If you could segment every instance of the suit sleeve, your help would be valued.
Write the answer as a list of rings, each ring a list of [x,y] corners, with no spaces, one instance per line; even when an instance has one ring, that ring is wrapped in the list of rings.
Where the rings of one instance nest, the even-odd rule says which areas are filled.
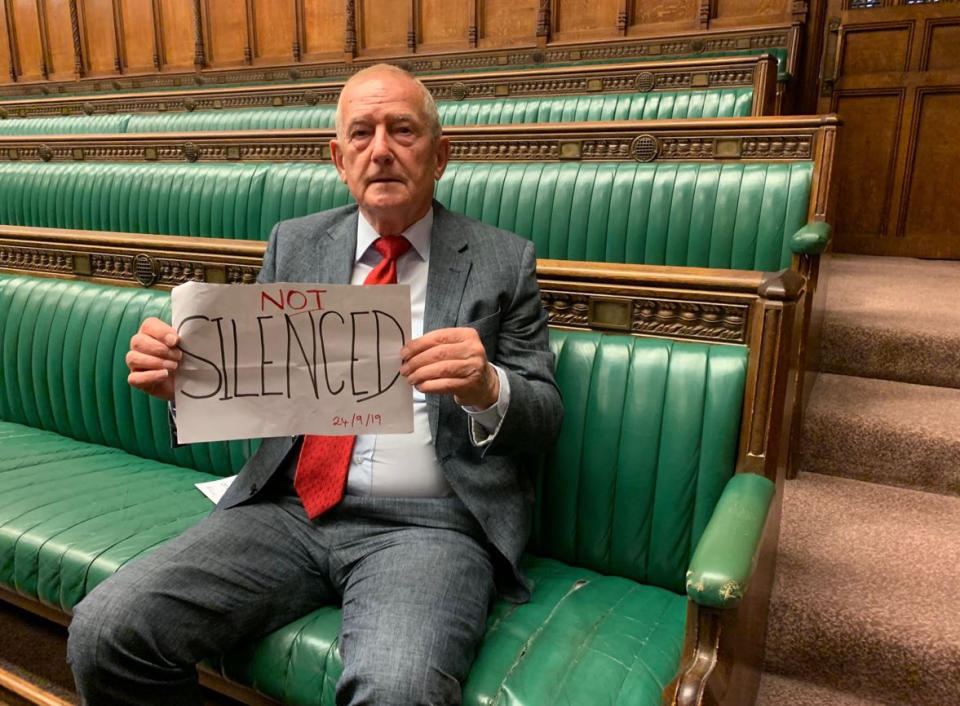
[[[563,416],[563,408],[559,390],[554,379],[554,356],[549,350],[546,314],[541,305],[539,289],[536,278],[536,260],[532,243],[524,242],[520,260],[516,285],[511,302],[501,317],[496,356],[493,362],[505,371],[510,384],[510,402],[495,438],[482,453],[503,454],[528,453],[533,449],[541,449],[553,443],[558,435]]]
[[[256,280],[258,284],[272,283],[276,281],[276,255],[277,239],[280,223],[276,223],[272,229],[264,256],[262,265]]]

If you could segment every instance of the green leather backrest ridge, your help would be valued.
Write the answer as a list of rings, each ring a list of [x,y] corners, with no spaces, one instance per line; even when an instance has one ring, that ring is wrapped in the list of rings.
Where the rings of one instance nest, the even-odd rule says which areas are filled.
[[[688,561],[726,482],[734,474],[748,353],[744,347],[686,343],[663,340],[551,330],[550,345],[556,355],[556,378],[563,393],[565,416],[559,440],[545,462],[538,479],[538,498],[533,545],[534,552],[608,574],[615,574],[682,593]]]
[[[74,439],[119,448],[136,455],[223,475],[234,474],[256,445],[250,442],[200,444],[171,448],[166,405],[132,388],[126,382],[127,370],[125,359],[130,339],[144,318],[154,315],[169,321],[169,295],[165,292],[101,286],[88,283],[41,278],[0,276],[0,419],[60,433]]]
[[[440,101],[437,106],[443,125],[458,125],[668,119],[750,116],[752,112],[753,87],[667,92],[505,98],[484,100]],[[0,135],[31,135],[99,133],[191,132],[323,128],[334,128],[335,106],[319,105],[110,115],[64,116],[45,118],[17,118],[0,121]]]
[[[436,187],[436,198],[447,207],[533,240],[540,258],[772,271],[791,265],[790,236],[806,223],[812,174],[811,162],[746,163],[740,162],[677,163],[593,162],[452,162]],[[0,163],[0,224],[266,240],[275,222],[351,202],[350,196],[331,164],[294,163],[222,164]]]

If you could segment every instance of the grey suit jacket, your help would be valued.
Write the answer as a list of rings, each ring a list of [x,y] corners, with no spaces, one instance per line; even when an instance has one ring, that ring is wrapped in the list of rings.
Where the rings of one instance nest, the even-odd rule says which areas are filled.
[[[531,531],[533,497],[532,458],[555,440],[564,413],[553,375],[554,361],[547,344],[546,316],[541,307],[532,242],[452,212],[435,202],[423,331],[466,325],[476,329],[490,359],[507,372],[512,399],[494,442],[478,449],[469,440],[467,415],[450,395],[427,395],[428,414],[437,456],[452,489],[480,523],[490,543],[510,566],[515,590],[498,581],[505,596],[523,601],[528,595],[527,586],[516,565]],[[278,223],[271,236],[258,281],[298,281],[336,284],[349,283],[355,256],[358,210],[352,205]],[[295,444],[291,436],[266,439],[244,467],[217,507],[227,508],[256,497],[286,460]]]

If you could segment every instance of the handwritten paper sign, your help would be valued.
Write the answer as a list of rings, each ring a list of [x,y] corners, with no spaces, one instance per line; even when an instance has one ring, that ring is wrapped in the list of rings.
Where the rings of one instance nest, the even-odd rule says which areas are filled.
[[[413,430],[412,389],[399,374],[401,346],[411,337],[410,291],[407,285],[360,286],[287,283],[264,285],[216,285],[191,282],[172,290],[172,324],[179,332],[183,357],[176,375],[175,399],[179,443],[303,434],[353,435],[367,433],[405,433]]]

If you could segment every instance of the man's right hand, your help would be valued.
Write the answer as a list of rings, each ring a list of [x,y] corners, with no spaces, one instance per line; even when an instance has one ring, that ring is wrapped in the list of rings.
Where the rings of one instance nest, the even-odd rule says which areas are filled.
[[[179,339],[176,330],[162,320],[152,317],[143,321],[138,332],[131,338],[130,347],[125,359],[130,371],[127,380],[130,385],[160,399],[170,401],[174,400],[174,375],[183,354],[178,347]]]

